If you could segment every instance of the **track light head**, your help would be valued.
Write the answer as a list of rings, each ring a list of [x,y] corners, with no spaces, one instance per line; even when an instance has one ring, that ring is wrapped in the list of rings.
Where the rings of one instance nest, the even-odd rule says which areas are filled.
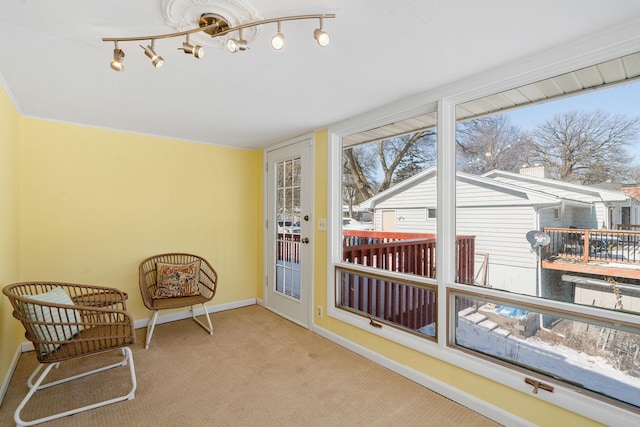
[[[248,46],[246,40],[240,39],[229,39],[226,45],[228,50],[233,53],[240,51],[248,50]]]
[[[285,38],[280,29],[280,21],[278,21],[277,24],[277,30],[276,34],[272,37],[271,42],[272,47],[277,50],[281,50],[284,46]]]
[[[330,41],[330,37],[329,36],[326,32],[319,28],[314,31],[314,37],[319,45],[319,46],[324,47],[328,45]]]
[[[110,64],[110,67],[114,70],[119,72],[124,71],[124,64],[123,64],[125,53],[121,49],[117,48],[117,44],[116,43],[116,47],[113,52],[113,59]]]
[[[191,45],[189,42],[189,35],[187,34],[185,43],[183,41],[182,47],[177,49],[179,50],[183,50],[185,54],[191,54],[196,58],[201,59],[204,55],[204,50],[202,46],[198,45]]]
[[[327,46],[330,42],[330,38],[328,33],[323,30],[323,18],[319,18],[319,23],[320,21],[319,27],[314,31],[313,35],[319,45],[319,46],[323,47]]]
[[[156,68],[157,68],[161,67],[164,63],[164,59],[160,56],[154,51],[154,41],[156,40],[151,40],[151,44],[145,47],[141,45],[139,46],[144,49],[145,55],[151,59],[152,65]]]
[[[240,29],[239,32],[239,38],[237,39],[233,39],[231,38],[227,40],[226,48],[232,53],[238,52],[239,51],[243,51],[248,49],[248,46],[247,41],[242,38],[242,29]]]

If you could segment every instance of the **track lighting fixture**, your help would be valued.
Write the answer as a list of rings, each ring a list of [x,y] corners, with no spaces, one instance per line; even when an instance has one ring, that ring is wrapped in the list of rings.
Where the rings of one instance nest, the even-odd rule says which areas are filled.
[[[239,31],[238,39],[234,39],[232,38],[228,39],[226,46],[229,51],[233,53],[240,51],[243,51],[248,49],[248,45],[246,40],[243,39],[242,34],[242,28],[240,28]]]
[[[146,56],[150,59],[154,67],[161,67],[164,63],[164,59],[156,53],[154,44],[156,39],[172,38],[186,36],[186,40],[178,49],[197,58],[202,58],[205,50],[199,45],[192,45],[189,40],[189,34],[204,32],[213,38],[225,36],[238,30],[238,39],[230,38],[226,41],[226,48],[231,52],[243,51],[248,49],[248,41],[243,38],[242,29],[256,27],[263,25],[277,23],[277,31],[271,40],[271,44],[274,49],[279,50],[283,48],[285,38],[280,28],[282,21],[319,19],[320,23],[319,27],[314,31],[313,35],[318,44],[323,47],[328,45],[330,40],[328,33],[323,30],[323,18],[335,18],[335,14],[321,14],[288,16],[252,22],[231,27],[226,19],[220,15],[212,13],[203,13],[200,18],[197,28],[178,32],[151,36],[137,37],[101,38],[106,42],[115,42],[115,47],[113,54],[114,59],[111,63],[111,68],[117,71],[123,71],[124,52],[118,48],[118,42],[141,41],[150,40],[150,44],[142,47]]]
[[[110,64],[110,67],[114,70],[120,72],[120,71],[124,71],[124,65],[123,63],[125,54],[122,50],[118,48],[118,45],[116,41],[113,53],[113,59]]]
[[[281,32],[281,23],[279,20],[277,23],[277,30],[276,34],[272,37],[271,42],[272,47],[277,50],[279,50],[283,48],[285,39],[284,35]]]
[[[323,18],[321,17],[319,18],[320,26],[314,32],[314,37],[319,45],[323,47],[327,46],[329,44],[330,40],[329,34],[323,30]]]
[[[160,67],[164,64],[164,60],[161,56],[157,55],[155,51],[154,50],[154,45],[155,39],[151,39],[151,44],[145,47],[141,45],[139,46],[144,49],[145,55],[150,58],[152,64],[155,68],[159,68]]]
[[[204,55],[204,50],[202,46],[198,45],[191,45],[189,42],[189,34],[186,35],[186,40],[183,44],[181,48],[178,48],[178,50],[183,50],[185,54],[191,54],[196,58],[201,59]]]

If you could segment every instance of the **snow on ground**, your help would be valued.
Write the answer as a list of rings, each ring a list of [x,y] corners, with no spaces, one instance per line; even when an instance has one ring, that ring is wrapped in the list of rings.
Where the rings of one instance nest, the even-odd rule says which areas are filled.
[[[528,366],[540,372],[576,383],[589,390],[597,392],[636,406],[640,407],[640,378],[629,376],[611,366],[606,359],[582,353],[563,345],[556,345],[544,342],[534,337],[524,340],[511,335],[506,336],[501,328],[491,330],[460,316],[456,332],[457,343],[462,346]]]

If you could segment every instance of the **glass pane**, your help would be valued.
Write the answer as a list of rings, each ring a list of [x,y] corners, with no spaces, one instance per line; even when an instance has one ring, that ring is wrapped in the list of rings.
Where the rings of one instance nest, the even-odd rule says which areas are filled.
[[[428,213],[436,211],[436,176],[435,171],[437,130],[435,126],[437,117],[436,111],[343,138],[342,201],[342,225],[343,261],[397,272],[435,278],[436,217]]]
[[[622,309],[640,313],[640,196],[638,156],[640,152],[636,142],[640,136],[640,104],[636,101],[640,92],[640,81],[627,84],[493,114],[476,117],[470,114],[470,106],[489,105],[489,99],[505,99],[517,92],[526,92],[525,88],[518,88],[459,107],[457,129],[456,234],[473,240],[474,249],[457,255],[458,282],[561,301],[612,309]],[[542,326],[551,328],[554,318],[545,316]],[[541,81],[528,86],[543,87]]]
[[[278,163],[277,168],[277,176],[275,180],[277,184],[276,193],[276,216],[277,220],[276,235],[276,259],[275,290],[287,296],[300,299],[300,190],[301,180],[300,159],[296,158]]]
[[[381,277],[373,277],[353,272],[341,271],[340,276],[340,288],[338,306],[345,309],[356,312],[372,319],[376,319],[430,337],[436,337],[436,325],[437,315],[436,304],[437,300],[435,289],[427,288],[385,279]]]
[[[540,329],[540,320],[544,314],[511,304],[505,305],[484,300],[456,296],[455,344],[465,348],[539,373],[573,386],[640,407],[640,335],[637,330],[623,330],[610,323],[599,323],[595,320],[573,320],[557,313],[552,316],[556,321],[551,329]]]

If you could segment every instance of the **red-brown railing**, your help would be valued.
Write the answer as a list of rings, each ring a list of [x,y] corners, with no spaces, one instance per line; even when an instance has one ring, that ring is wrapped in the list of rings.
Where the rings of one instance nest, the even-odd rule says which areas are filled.
[[[435,290],[411,285],[398,283],[381,278],[373,277],[355,272],[341,271],[341,288],[339,305],[345,308],[356,310],[374,317],[394,323],[413,330],[418,330],[435,322],[437,318],[437,303]]]
[[[385,270],[414,274],[425,277],[435,278],[436,270],[435,261],[436,235],[424,233],[408,233],[352,230],[343,230],[343,261],[369,266]],[[456,283],[474,284],[475,236],[456,236],[456,250],[457,264]]]
[[[409,284],[399,283],[378,277],[373,277],[353,272],[342,272],[341,288],[339,305],[345,308],[359,311],[371,316],[414,330],[419,330],[435,322],[437,318],[437,294],[435,289]],[[347,230],[343,230],[343,261],[356,264],[370,266],[378,269],[435,278],[436,271],[435,260],[436,234]],[[458,236],[456,240],[457,273],[456,281],[460,283],[474,284],[474,276],[475,236]],[[278,233],[276,251],[278,260],[299,263],[300,234]]]
[[[437,317],[436,290],[414,285],[398,283],[381,278],[371,277],[358,273],[342,272],[342,290],[339,303],[346,308],[356,310],[416,331],[434,322]],[[425,277],[435,278],[436,270],[435,264],[436,234],[402,233],[373,231],[343,230],[343,261],[390,271],[419,275]],[[460,283],[474,284],[475,236],[458,236],[456,244],[457,270],[456,281]]]

